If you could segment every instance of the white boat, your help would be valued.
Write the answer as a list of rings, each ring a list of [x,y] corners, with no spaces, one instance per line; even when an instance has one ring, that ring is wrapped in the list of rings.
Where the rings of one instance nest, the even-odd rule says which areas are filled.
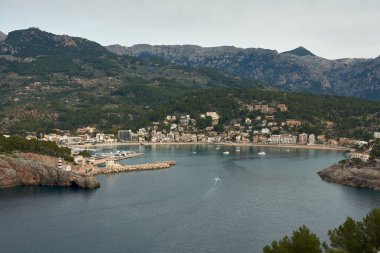
[[[215,185],[216,183],[221,181],[222,180],[218,177],[214,178],[212,180]]]
[[[223,154],[225,155],[229,155],[229,151],[224,151]]]
[[[262,151],[263,152],[259,152],[258,155],[266,155],[266,153]]]
[[[240,152],[240,148],[236,148],[235,151],[236,152]]]
[[[286,152],[290,152],[289,148],[288,150],[287,148]]]
[[[194,151],[191,153],[195,154],[198,153]]]

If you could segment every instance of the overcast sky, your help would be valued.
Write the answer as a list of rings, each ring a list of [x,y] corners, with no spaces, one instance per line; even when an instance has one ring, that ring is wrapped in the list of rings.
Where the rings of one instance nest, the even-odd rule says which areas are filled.
[[[203,46],[211,46],[232,45],[240,47],[258,47],[286,51],[302,45],[317,55],[331,59],[349,57],[359,57],[372,58],[380,55],[380,0],[185,0],[39,0],[0,0],[0,31],[7,33],[13,30],[36,27],[53,33],[84,37],[104,45],[117,44],[128,46],[139,43],[154,44],[195,44]]]

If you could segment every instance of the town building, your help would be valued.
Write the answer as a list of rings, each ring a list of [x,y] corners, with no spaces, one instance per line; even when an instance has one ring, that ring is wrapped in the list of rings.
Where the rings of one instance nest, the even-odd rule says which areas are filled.
[[[325,143],[326,139],[325,135],[318,135],[317,138],[317,142],[322,144]]]
[[[283,144],[296,144],[297,140],[297,136],[296,136],[289,134],[281,134],[280,137],[280,143]]]
[[[308,134],[306,133],[301,133],[303,134],[299,134],[298,139],[298,143],[302,145],[306,145],[308,142]]]
[[[291,126],[301,126],[302,122],[298,120],[292,119],[287,119],[286,121],[286,125]]]
[[[97,143],[103,143],[104,141],[104,134],[102,133],[97,133],[95,137]]]
[[[133,132],[130,130],[119,130],[118,133],[118,140],[121,141],[132,141],[133,139]]]
[[[96,128],[94,127],[86,127],[84,128],[78,128],[77,131],[78,134],[87,134],[85,133],[89,134],[93,134],[96,130]]]
[[[328,140],[327,144],[332,147],[334,147],[338,145],[338,141],[333,139],[329,139],[331,140]]]
[[[368,161],[370,157],[370,155],[365,153],[354,152],[350,152],[352,153],[347,154],[347,157],[350,159],[361,159],[363,161]]]
[[[219,121],[220,116],[219,116],[217,112],[206,112],[206,116],[208,116],[212,118],[212,125],[217,125]]]
[[[286,112],[288,109],[286,105],[287,104],[279,104],[278,107],[279,108],[281,112]]]
[[[315,135],[314,134],[310,134],[308,137],[308,145],[315,145]]]
[[[281,142],[281,136],[279,135],[271,135],[268,139],[268,143],[271,144],[280,144]]]
[[[74,162],[77,164],[83,164],[85,161],[84,157],[81,155],[78,155],[74,156]]]

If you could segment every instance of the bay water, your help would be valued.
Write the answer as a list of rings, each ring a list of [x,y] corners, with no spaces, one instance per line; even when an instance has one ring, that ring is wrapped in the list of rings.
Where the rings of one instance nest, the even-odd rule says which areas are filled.
[[[380,207],[380,192],[368,189],[361,189],[329,183],[322,181],[316,173],[320,170],[343,159],[342,152],[278,148],[240,147],[240,153],[233,147],[210,145],[159,145],[155,146],[129,146],[118,149],[145,152],[144,156],[122,161],[123,164],[143,163],[168,160],[176,160],[176,166],[163,170],[134,172],[97,176],[102,186],[98,189],[88,190],[69,188],[43,187],[18,187],[0,190],[0,252],[202,252],[262,252],[262,248],[273,240],[278,239],[305,224],[323,240],[327,240],[327,231],[343,223],[347,215],[359,220],[374,207]],[[230,155],[223,155],[223,151],[229,150]],[[258,155],[263,150],[267,155]]]

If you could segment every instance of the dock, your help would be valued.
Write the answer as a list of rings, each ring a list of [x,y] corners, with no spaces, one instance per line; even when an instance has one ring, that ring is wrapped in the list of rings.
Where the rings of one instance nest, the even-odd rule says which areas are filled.
[[[176,165],[176,161],[172,160],[173,161],[165,161],[150,163],[143,164],[129,165],[124,165],[116,164],[112,162],[108,164],[105,168],[98,168],[94,171],[94,175],[107,174],[125,172],[141,171],[148,170],[157,170],[169,168]]]
[[[131,153],[124,156],[112,156],[104,158],[91,161],[92,164],[96,166],[101,164],[105,164],[110,161],[119,161],[135,157],[144,155],[144,153]]]

